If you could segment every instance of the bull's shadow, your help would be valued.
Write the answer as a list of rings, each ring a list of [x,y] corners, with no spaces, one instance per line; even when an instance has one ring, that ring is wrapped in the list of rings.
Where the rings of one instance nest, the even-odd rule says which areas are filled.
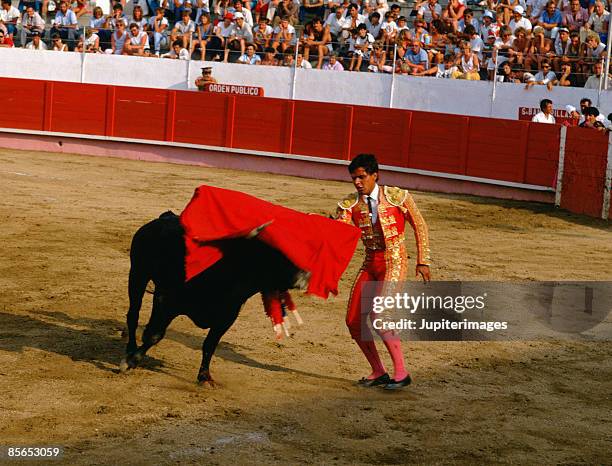
[[[66,356],[75,361],[90,363],[101,370],[117,373],[119,362],[124,355],[125,341],[120,335],[125,323],[112,319],[95,319],[87,317],[74,317],[61,311],[47,310],[25,315],[20,315],[7,312],[0,312],[0,349],[12,352],[20,352],[27,348],[33,348]],[[269,371],[290,373],[302,376],[333,381],[346,382],[345,379],[307,372],[258,361],[239,352],[242,347],[221,341],[214,356],[225,360],[255,368]],[[172,329],[172,324],[164,337],[192,349],[200,351],[204,335],[198,336]],[[140,367],[153,371],[166,373],[163,360],[147,356]]]

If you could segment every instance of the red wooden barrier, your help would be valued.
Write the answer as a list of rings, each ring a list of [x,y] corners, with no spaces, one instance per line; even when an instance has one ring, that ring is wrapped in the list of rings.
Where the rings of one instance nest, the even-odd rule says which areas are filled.
[[[605,174],[607,162],[608,136],[595,131],[574,127],[567,130],[567,135],[565,155],[561,201],[561,207],[574,212],[597,217],[601,217],[605,179]]]

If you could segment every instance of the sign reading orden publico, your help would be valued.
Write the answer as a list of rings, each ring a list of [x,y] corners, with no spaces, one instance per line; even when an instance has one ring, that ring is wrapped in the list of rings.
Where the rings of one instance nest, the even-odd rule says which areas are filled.
[[[208,92],[241,95],[257,96],[264,97],[264,89],[261,87],[228,84],[214,83],[209,83],[204,85],[204,91]]]

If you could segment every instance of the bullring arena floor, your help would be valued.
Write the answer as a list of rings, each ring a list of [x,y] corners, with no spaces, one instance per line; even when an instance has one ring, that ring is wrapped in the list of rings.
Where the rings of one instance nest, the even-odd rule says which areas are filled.
[[[302,211],[326,213],[353,187],[349,183],[327,182],[263,174],[165,164],[55,154],[0,150],[0,257],[0,443],[4,445],[63,445],[65,464],[253,464],[295,464],[302,461],[322,464],[455,463],[609,463],[611,443],[612,343],[426,343],[404,345],[415,383],[401,394],[359,389],[352,383],[367,372],[365,361],[349,338],[343,322],[347,295],[363,255],[357,253],[341,283],[339,297],[327,301],[301,296],[297,301],[306,324],[292,338],[276,343],[258,297],[251,299],[219,348],[211,369],[221,387],[213,390],[195,386],[203,334],[185,318],[178,319],[141,368],[125,375],[116,370],[124,349],[121,333],[127,305],[126,287],[129,242],[136,228],[168,208],[180,213],[197,185],[204,183],[241,190]],[[548,206],[416,192],[415,197],[430,227],[435,279],[571,280],[612,280],[612,230],[607,224],[559,212]],[[140,318],[141,325],[148,319],[150,304],[148,297]]]

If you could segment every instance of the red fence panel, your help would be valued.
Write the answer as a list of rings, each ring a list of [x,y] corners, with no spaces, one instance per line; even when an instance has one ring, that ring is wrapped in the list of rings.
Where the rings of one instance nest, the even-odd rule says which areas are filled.
[[[525,156],[525,150],[527,142],[528,124],[523,122],[488,118],[470,117],[470,124],[468,140],[468,152],[466,174],[470,176],[516,182],[524,182]]]
[[[350,129],[348,125],[350,116],[350,106],[315,102],[297,101],[295,103],[292,148],[292,153],[304,155],[348,160],[348,153]]]
[[[113,136],[138,139],[150,139],[163,141],[165,138],[166,126],[167,98],[168,90],[121,87],[116,87],[115,94],[115,112]]]
[[[263,99],[258,97],[240,96],[236,103],[234,122],[234,133],[233,146],[239,148],[275,152],[284,152],[288,142],[287,122],[292,119],[290,101],[282,99]]]
[[[350,159],[360,153],[370,153],[375,154],[380,164],[406,167],[408,162],[408,150],[412,112],[404,110],[377,108],[361,106],[354,106]]]
[[[527,153],[527,166],[526,170],[525,183],[542,186],[555,187],[556,183],[559,154],[560,136],[561,126],[533,123],[529,123],[529,135],[526,149]]]
[[[105,135],[107,86],[71,83],[56,82],[52,84],[50,131],[84,134]]]
[[[599,133],[595,130],[574,127],[567,130],[563,180],[561,198],[561,207],[575,213],[579,213],[599,217],[602,209],[606,167],[607,163],[608,135]]]
[[[21,129],[44,130],[43,125],[45,109],[45,82],[36,80],[26,80],[6,78],[0,78],[0,84],[2,91],[0,94],[0,127]]]
[[[228,95],[198,92],[176,92],[176,101],[174,135],[174,140],[178,142],[217,146],[225,146],[228,130],[228,108],[230,99]]]
[[[464,174],[464,169],[462,168],[469,121],[469,117],[423,112],[412,112],[412,121],[410,130],[408,167],[412,168],[458,174]]]

